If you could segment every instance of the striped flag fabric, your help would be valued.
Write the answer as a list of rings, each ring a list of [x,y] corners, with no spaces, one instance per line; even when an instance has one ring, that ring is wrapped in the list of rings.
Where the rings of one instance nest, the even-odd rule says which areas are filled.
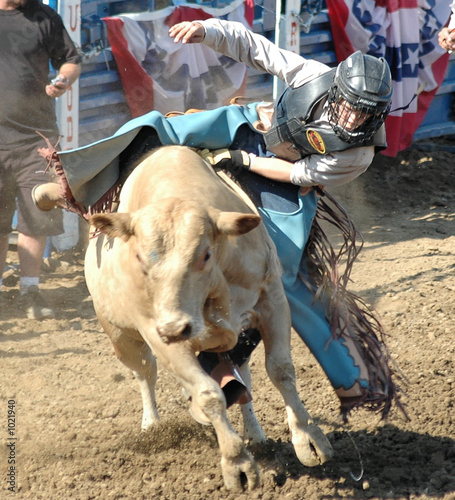
[[[448,21],[451,11],[450,0],[326,0],[331,24],[337,58],[340,62],[357,50],[379,57],[385,57],[391,68],[393,84],[392,111],[386,120],[388,148],[382,153],[388,156],[395,156],[399,152],[411,146],[414,134],[422,122],[436,92],[443,80],[447,67],[449,55],[439,46],[437,38],[438,32]],[[425,85],[424,91],[415,98],[407,109],[401,109],[409,104],[421,85]]]
[[[184,112],[191,108],[202,109],[213,109],[228,104],[232,97],[245,94],[247,69],[245,65],[219,54],[202,44],[176,44],[168,35],[169,27],[181,21],[201,20],[213,17],[239,21],[250,27],[253,21],[253,0],[236,0],[223,8],[213,8],[191,4],[181,4],[157,11],[133,14],[126,14],[103,18],[107,30],[107,34],[122,82],[130,112],[133,119],[155,109],[164,114],[175,111]]]

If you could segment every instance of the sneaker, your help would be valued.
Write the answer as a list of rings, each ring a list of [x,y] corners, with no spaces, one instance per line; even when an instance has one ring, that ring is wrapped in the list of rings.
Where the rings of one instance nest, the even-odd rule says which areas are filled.
[[[37,286],[34,285],[29,287],[26,293],[19,296],[18,303],[19,307],[26,315],[28,319],[46,319],[55,317],[54,311],[49,307]]]

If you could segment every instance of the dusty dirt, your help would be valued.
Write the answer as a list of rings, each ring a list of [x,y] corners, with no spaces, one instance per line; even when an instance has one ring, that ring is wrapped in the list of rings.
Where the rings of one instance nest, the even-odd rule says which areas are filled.
[[[212,429],[195,423],[189,415],[181,391],[167,373],[161,370],[157,396],[162,422],[155,432],[140,433],[141,401],[138,387],[130,372],[117,361],[110,343],[97,322],[83,276],[83,249],[56,254],[42,277],[42,288],[57,313],[56,319],[41,322],[21,319],[13,303],[18,290],[17,257],[13,247],[9,253],[0,323],[1,380],[0,385],[0,498],[28,499],[230,499],[283,499],[378,498],[407,499],[426,498],[455,499],[455,337],[453,328],[455,313],[455,234],[455,154],[444,152],[423,152],[412,149],[390,161],[380,156],[367,173],[350,185],[332,192],[345,206],[365,239],[365,247],[354,267],[352,287],[378,311],[389,334],[388,347],[408,380],[402,399],[410,418],[410,422],[395,408],[386,422],[365,409],[353,412],[346,427],[340,423],[338,401],[324,373],[297,335],[293,337],[293,355],[297,371],[299,392],[308,409],[332,442],[335,452],[333,460],[318,468],[305,468],[297,460],[292,449],[282,400],[265,375],[261,345],[253,354],[253,393],[257,414],[269,439],[268,444],[254,451],[263,479],[258,490],[242,495],[231,495],[223,486],[217,444]],[[7,415],[8,400],[14,400],[16,443],[16,493],[8,492],[7,471],[10,454]],[[228,410],[234,428],[241,430],[238,408]]]

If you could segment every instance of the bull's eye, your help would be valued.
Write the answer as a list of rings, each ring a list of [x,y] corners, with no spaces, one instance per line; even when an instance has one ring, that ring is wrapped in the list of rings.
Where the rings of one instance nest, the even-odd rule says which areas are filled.
[[[209,246],[204,252],[201,252],[198,256],[197,260],[195,263],[195,270],[199,271],[203,271],[212,254],[212,253]]]
[[[212,254],[211,250],[209,249],[208,249],[205,254],[204,257],[204,263],[206,263],[210,258]]]

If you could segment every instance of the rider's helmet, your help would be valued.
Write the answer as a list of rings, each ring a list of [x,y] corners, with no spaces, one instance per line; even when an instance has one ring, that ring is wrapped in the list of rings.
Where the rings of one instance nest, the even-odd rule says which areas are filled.
[[[367,141],[379,130],[390,110],[392,91],[392,80],[389,66],[385,59],[363,54],[358,50],[339,64],[328,93],[329,111],[329,121],[336,134],[344,141],[350,143]],[[358,121],[358,126],[346,126],[346,121],[343,117],[353,109],[357,111]]]

